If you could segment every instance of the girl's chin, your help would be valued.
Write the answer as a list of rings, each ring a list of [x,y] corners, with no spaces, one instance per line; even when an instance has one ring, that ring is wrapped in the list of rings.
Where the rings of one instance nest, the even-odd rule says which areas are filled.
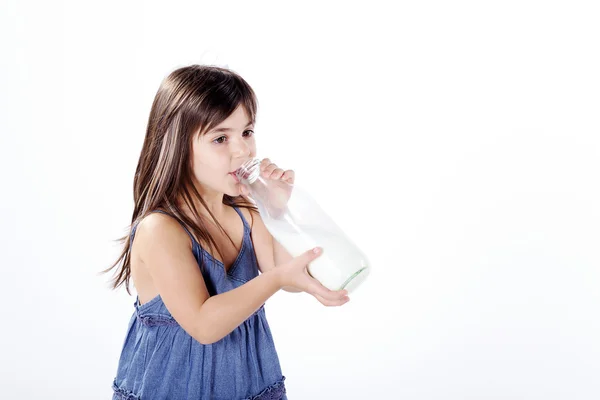
[[[239,183],[235,183],[231,185],[229,185],[229,191],[228,189],[225,193],[230,196],[232,197],[236,197],[240,195],[241,194],[240,189],[240,185]]]

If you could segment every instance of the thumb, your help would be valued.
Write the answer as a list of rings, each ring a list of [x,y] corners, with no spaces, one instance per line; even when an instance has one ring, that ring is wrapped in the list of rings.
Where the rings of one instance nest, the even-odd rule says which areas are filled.
[[[305,266],[315,259],[319,257],[322,253],[322,248],[318,247],[314,247],[316,248],[311,249],[300,255],[295,258],[294,261],[295,264]]]

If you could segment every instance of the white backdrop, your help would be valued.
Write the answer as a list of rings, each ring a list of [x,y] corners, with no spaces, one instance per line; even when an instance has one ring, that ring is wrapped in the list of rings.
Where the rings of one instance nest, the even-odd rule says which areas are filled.
[[[326,308],[306,294],[277,293],[266,307],[291,399],[600,399],[599,241],[600,237],[599,37],[599,14],[592,1],[416,2],[393,4],[386,2],[225,2],[39,2],[4,0],[1,7],[0,128],[2,296],[0,376],[1,398],[44,399],[108,399],[135,297],[107,289],[108,275],[98,276],[120,253],[113,240],[125,234],[133,206],[132,181],[151,104],[161,80],[176,67],[200,62],[209,50],[243,76],[256,90],[260,106],[256,131],[259,155],[297,172],[297,184],[309,190],[372,260],[373,275],[342,308]]]

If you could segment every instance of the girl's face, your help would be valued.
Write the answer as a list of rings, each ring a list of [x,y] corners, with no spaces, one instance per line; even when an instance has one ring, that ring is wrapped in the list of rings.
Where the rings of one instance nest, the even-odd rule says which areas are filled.
[[[223,122],[202,136],[196,135],[192,145],[192,165],[194,177],[200,184],[200,194],[222,193],[232,196],[238,196],[240,192],[239,183],[232,173],[248,160],[256,156],[256,148],[253,127],[243,106],[238,106],[236,110]]]

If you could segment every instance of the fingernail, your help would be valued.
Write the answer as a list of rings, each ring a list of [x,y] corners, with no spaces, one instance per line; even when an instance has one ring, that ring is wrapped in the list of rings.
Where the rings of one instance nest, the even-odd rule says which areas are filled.
[[[321,250],[317,247],[316,246],[313,250],[313,253],[318,254],[320,251]]]

